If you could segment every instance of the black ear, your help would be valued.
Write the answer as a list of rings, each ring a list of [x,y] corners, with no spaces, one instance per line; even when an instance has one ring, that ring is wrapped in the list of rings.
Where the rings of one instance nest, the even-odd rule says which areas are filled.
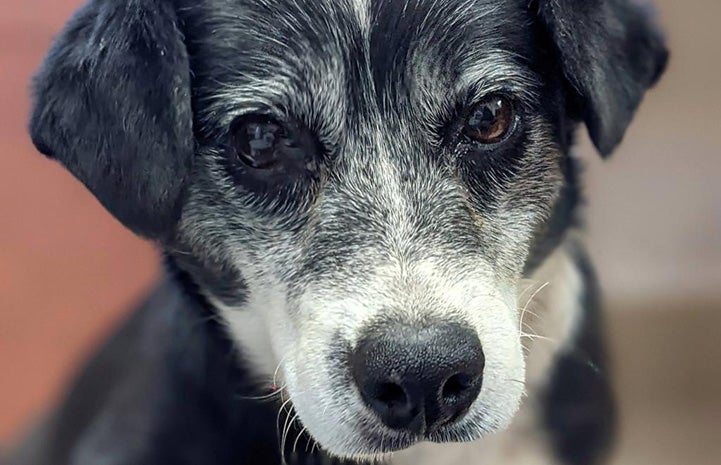
[[[30,121],[32,140],[40,152],[61,162],[86,185],[109,211],[136,233],[155,239],[171,236],[180,213],[182,192],[192,164],[193,145],[188,56],[177,21],[175,9],[169,0],[90,0],[71,20],[55,41],[34,81],[34,104]]]
[[[653,85],[665,69],[668,55],[661,33],[652,20],[650,10],[641,6],[632,0],[538,0],[539,14],[556,48],[566,78],[569,83],[592,140],[601,154],[607,156],[619,144],[646,90]]]

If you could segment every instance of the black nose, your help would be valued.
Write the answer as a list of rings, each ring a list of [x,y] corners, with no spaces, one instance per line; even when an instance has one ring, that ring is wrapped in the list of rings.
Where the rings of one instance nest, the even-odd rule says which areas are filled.
[[[479,340],[474,331],[458,324],[443,324],[419,329],[398,324],[371,329],[360,341],[350,358],[353,376],[365,402],[375,412],[388,427],[418,434],[427,434],[456,420],[468,410],[480,391],[485,360]]]

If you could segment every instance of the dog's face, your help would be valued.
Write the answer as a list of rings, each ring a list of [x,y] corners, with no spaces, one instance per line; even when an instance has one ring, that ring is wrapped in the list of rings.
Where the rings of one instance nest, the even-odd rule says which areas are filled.
[[[420,440],[471,440],[506,426],[521,403],[524,374],[516,293],[533,242],[538,240],[564,180],[563,163],[573,120],[584,118],[598,147],[606,153],[617,143],[644,89],[656,78],[664,60],[661,43],[641,13],[624,2],[595,2],[611,22],[627,18],[644,52],[606,70],[579,46],[564,45],[577,19],[564,2],[457,0],[425,1],[358,0],[309,2],[248,0],[195,2],[187,8],[168,1],[153,9],[143,1],[120,7],[92,1],[68,28],[37,81],[39,101],[62,93],[71,106],[37,110],[33,120],[34,141],[43,151],[63,160],[121,220],[138,232],[159,240],[198,281],[202,292],[216,308],[260,381],[277,377],[310,435],[333,455],[368,456],[404,448]],[[90,93],[88,101],[108,93],[118,99],[116,116],[78,111],[77,93]],[[52,78],[74,71],[78,80],[121,77],[119,83],[59,88]],[[82,119],[95,133],[75,144],[67,141],[68,115]],[[78,39],[101,44],[92,60],[76,49]],[[145,33],[119,39],[132,22],[114,19],[126,15]],[[620,66],[624,71],[618,84],[597,81]],[[100,21],[110,24],[116,43],[91,26]],[[87,66],[101,67],[112,58],[113,64],[88,78]],[[152,78],[153,85],[129,75],[129,68]],[[588,37],[591,43],[608,37]]]
[[[526,259],[532,233],[550,210],[562,179],[558,130],[562,101],[557,84],[544,81],[532,32],[516,27],[530,21],[523,2],[477,2],[474,8],[459,0],[435,2],[306,2],[278,2],[239,6],[234,21],[227,21],[228,11],[215,11],[202,18],[216,33],[192,44],[199,61],[194,71],[197,88],[195,125],[200,135],[197,162],[178,233],[194,257],[209,257],[226,272],[219,278],[207,276],[204,288],[221,312],[242,351],[270,380],[276,368],[303,425],[327,449],[341,455],[369,454],[406,447],[421,438],[439,441],[476,438],[506,425],[520,404],[524,376],[515,288]],[[383,422],[367,397],[392,395],[384,392],[366,393],[353,368],[360,342],[392,325],[430,332],[449,323],[468,329],[480,345],[486,363],[481,374],[458,368],[480,392],[457,410],[426,405],[410,428],[389,428],[404,419]],[[398,402],[410,402],[410,381],[401,380],[404,367],[388,367],[388,382],[399,385]],[[447,352],[462,350],[448,333]],[[445,379],[420,390],[442,390]],[[431,366],[433,356],[418,354]],[[228,290],[229,275],[238,278]]]

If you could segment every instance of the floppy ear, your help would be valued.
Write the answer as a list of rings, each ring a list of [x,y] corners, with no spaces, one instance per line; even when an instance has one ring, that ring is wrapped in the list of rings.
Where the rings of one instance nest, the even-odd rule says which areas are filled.
[[[538,0],[539,15],[556,47],[566,79],[569,83],[592,140],[601,154],[608,156],[620,142],[646,90],[653,85],[665,69],[668,55],[661,33],[651,18],[651,11],[630,0]]]
[[[188,56],[177,22],[175,9],[169,0],[91,0],[71,20],[55,41],[34,81],[34,102],[30,122],[30,131],[33,142],[40,152],[59,161],[92,191],[107,209],[134,232],[155,239],[171,236],[180,213],[182,192],[192,164],[193,145]]]

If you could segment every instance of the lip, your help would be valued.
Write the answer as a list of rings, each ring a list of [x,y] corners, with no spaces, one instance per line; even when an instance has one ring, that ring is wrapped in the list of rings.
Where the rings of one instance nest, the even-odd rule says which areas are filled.
[[[442,429],[422,435],[410,435],[401,433],[389,434],[362,434],[364,437],[364,449],[368,449],[366,453],[360,452],[360,454],[369,457],[396,452],[402,451],[422,442],[443,443],[458,441],[458,437],[462,436],[461,432],[446,428],[440,428]]]
[[[381,434],[365,435],[362,448],[366,451],[359,451],[358,454],[370,458],[376,457],[380,455],[401,451],[409,448],[422,441],[429,440],[422,437],[408,435],[400,433],[396,434]]]

